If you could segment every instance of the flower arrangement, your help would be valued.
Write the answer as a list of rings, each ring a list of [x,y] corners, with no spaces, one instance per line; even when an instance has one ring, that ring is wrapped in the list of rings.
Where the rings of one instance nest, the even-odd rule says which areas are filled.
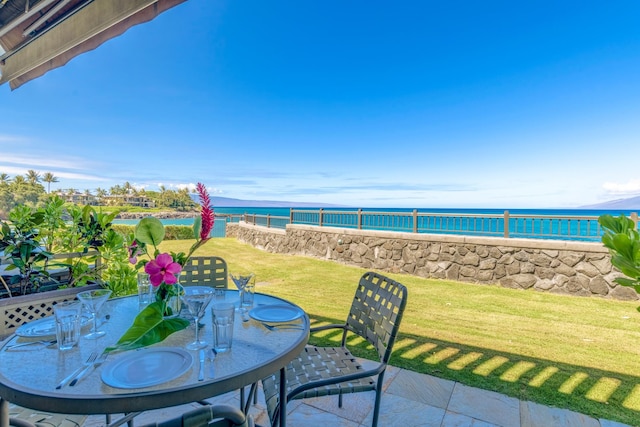
[[[137,270],[143,269],[149,276],[150,282],[155,289],[156,300],[139,313],[130,329],[122,336],[115,346],[107,349],[109,351],[134,349],[162,341],[170,334],[183,329],[190,325],[187,320],[176,317],[168,318],[168,316],[175,314],[168,302],[171,298],[179,298],[183,289],[178,284],[178,277],[184,267],[195,251],[210,239],[210,234],[214,224],[214,212],[211,206],[210,198],[204,185],[198,182],[196,189],[199,196],[201,207],[200,217],[195,218],[193,227],[195,242],[190,248],[188,253],[161,253],[158,246],[163,240],[165,235],[164,226],[161,221],[153,217],[147,217],[140,220],[135,229],[135,238],[129,248],[129,262],[136,265]],[[153,255],[148,252],[152,245]],[[139,260],[140,255],[148,258]]]

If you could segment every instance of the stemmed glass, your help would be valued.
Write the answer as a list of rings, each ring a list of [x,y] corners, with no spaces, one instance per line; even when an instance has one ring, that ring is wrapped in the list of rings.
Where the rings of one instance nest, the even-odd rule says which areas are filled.
[[[185,287],[182,299],[187,306],[189,311],[194,318],[195,324],[195,341],[187,345],[186,348],[190,350],[195,350],[207,347],[207,342],[199,340],[199,324],[200,318],[204,315],[206,307],[214,296],[214,289],[208,287],[198,286],[191,286],[189,287]]]
[[[107,301],[113,291],[106,289],[99,289],[97,290],[84,291],[77,294],[78,298],[91,313],[93,317],[93,325],[92,332],[84,336],[84,338],[91,339],[96,339],[104,336],[106,332],[97,330],[97,321],[98,313],[103,304]]]
[[[237,288],[238,288],[240,296],[240,304],[239,306],[241,310],[242,308],[243,293],[246,286],[251,280],[254,276],[254,273],[248,273],[244,274],[240,273],[233,274],[233,273],[229,275]]]

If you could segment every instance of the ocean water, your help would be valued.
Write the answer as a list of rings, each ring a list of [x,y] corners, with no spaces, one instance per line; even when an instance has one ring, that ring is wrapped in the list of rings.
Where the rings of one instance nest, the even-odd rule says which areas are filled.
[[[633,210],[550,209],[479,209],[430,208],[416,210],[421,214],[429,214],[418,218],[418,232],[425,233],[469,235],[500,236],[504,235],[504,224],[502,220],[505,210],[513,217],[509,222],[509,237],[538,238],[591,241],[600,241],[601,232],[595,219],[604,214],[618,215],[622,214],[629,216]],[[377,216],[370,213],[411,213],[414,209],[406,208],[363,208],[362,212],[371,214],[363,218],[362,229],[369,229],[411,232],[413,227],[413,220],[409,217],[396,217],[392,218],[383,215]],[[266,225],[266,215],[284,218],[280,220],[272,220],[272,226],[284,228],[290,215],[290,208],[272,208],[240,207],[226,208],[213,208],[218,215],[239,215],[248,214],[257,215],[256,222],[261,225]],[[358,208],[325,208],[325,224],[347,228],[356,228],[356,215],[332,214],[330,212],[357,212]],[[309,215],[296,215],[296,223],[317,224],[318,208],[295,208],[297,213],[301,211],[309,211]],[[529,217],[593,217],[592,221],[569,219],[551,220],[514,218],[517,214]],[[161,219],[165,225],[193,225],[193,218]],[[223,237],[225,233],[225,222],[218,219],[214,224],[213,237]],[[467,219],[464,215],[495,217],[491,219]],[[139,220],[116,220],[115,223],[126,224],[136,224]]]

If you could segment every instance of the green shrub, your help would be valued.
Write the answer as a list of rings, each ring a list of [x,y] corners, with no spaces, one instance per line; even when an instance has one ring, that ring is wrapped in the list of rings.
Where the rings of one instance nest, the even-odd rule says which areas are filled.
[[[165,235],[164,240],[190,240],[194,239],[194,233],[193,228],[189,226],[185,226],[167,225],[165,228]]]
[[[175,225],[166,225],[165,228],[165,235],[164,240],[190,240],[194,239],[194,234],[193,230],[191,226]],[[114,224],[112,227],[115,231],[124,236],[127,236],[133,233],[135,229],[135,225]]]
[[[133,225],[119,224],[112,224],[111,228],[119,234],[123,236],[129,236],[129,235],[134,233],[135,226]]]

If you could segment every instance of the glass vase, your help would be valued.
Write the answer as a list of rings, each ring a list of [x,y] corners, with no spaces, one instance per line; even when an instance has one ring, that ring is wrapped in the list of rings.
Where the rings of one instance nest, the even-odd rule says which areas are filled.
[[[162,304],[163,317],[167,319],[176,317],[180,314],[182,307],[182,300],[181,298],[184,293],[184,287],[179,282],[179,276],[178,281],[174,284],[169,284],[163,283],[156,288],[156,301]]]

